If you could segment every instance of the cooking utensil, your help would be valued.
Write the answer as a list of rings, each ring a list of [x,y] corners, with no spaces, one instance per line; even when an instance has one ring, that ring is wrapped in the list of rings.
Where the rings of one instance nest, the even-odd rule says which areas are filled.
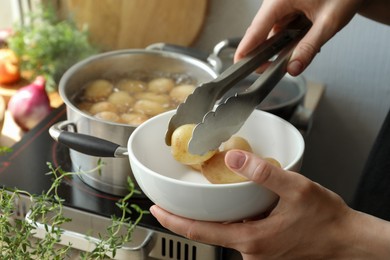
[[[193,131],[193,135],[189,143],[189,152],[195,154],[203,154],[210,150],[218,148],[221,143],[229,138],[233,134],[238,131],[250,114],[269,93],[286,72],[286,66],[294,47],[299,39],[305,34],[309,27],[309,23],[300,17],[284,30],[274,35],[245,58],[230,67],[214,80],[201,85],[178,107],[177,112],[170,120],[165,140],[169,146],[171,143],[171,136],[175,129],[184,124],[198,124]],[[226,92],[238,82],[254,71],[255,69],[279,53],[277,57],[260,77],[248,88],[246,93],[236,95],[230,98],[224,103],[216,107],[214,111],[211,111],[214,106],[216,101]]]
[[[258,109],[269,112],[289,121],[294,117],[301,117],[302,108],[305,96],[307,92],[307,86],[305,78],[301,75],[295,77],[286,74],[277,84],[269,94],[257,107]],[[219,74],[230,66],[232,65],[234,52],[238,46],[241,40],[240,36],[235,38],[228,38],[217,43],[210,54],[194,48],[167,43],[156,43],[148,46],[146,49],[155,50],[175,52],[191,56],[204,61],[212,65],[215,71]],[[226,101],[226,99],[240,92],[243,92],[259,78],[259,74],[254,72],[239,82],[228,91],[224,95],[218,102],[218,105]],[[301,130],[306,130],[308,122],[306,121],[299,124],[299,128],[304,128]]]
[[[194,129],[188,147],[189,152],[193,154],[203,154],[211,150],[217,149],[221,144],[223,142],[227,140],[240,129],[246,120],[253,111],[260,103],[271,91],[279,80],[284,76],[286,70],[285,68],[292,52],[292,46],[290,46],[281,54],[278,57],[262,75],[248,89],[245,93],[235,95],[229,98],[223,103],[217,106],[214,111],[207,112],[202,120]]]
[[[292,76],[286,74],[263,101],[256,107],[258,109],[269,112],[290,121],[292,117],[300,116],[296,114],[301,112],[303,104],[307,91],[307,83],[305,79],[302,75],[296,76]],[[224,70],[230,66],[233,62],[234,54],[242,38],[239,37],[225,39],[219,42],[215,45],[212,52],[208,57],[218,57],[222,65],[221,70]],[[236,93],[244,91],[258,79],[259,74],[254,72],[240,82],[226,93],[219,103],[223,103],[228,98]],[[301,124],[300,123],[300,127],[308,128]]]

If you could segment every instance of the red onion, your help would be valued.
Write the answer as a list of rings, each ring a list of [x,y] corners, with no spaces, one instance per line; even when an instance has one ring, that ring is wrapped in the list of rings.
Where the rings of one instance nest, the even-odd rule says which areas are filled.
[[[45,88],[45,78],[39,75],[32,84],[23,87],[16,92],[10,99],[8,105],[8,109],[14,120],[17,125],[21,127],[22,130],[27,131],[31,129],[35,126],[51,112],[50,102],[47,94]]]

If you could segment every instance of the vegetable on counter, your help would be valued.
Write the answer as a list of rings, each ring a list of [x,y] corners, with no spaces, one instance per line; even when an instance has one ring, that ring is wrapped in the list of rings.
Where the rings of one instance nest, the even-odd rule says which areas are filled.
[[[47,93],[45,89],[45,78],[42,76],[38,76],[33,83],[22,88],[17,91],[10,99],[8,105],[8,109],[13,118],[15,122],[22,130],[27,131],[34,127],[51,112],[51,108],[49,99]]]
[[[6,48],[1,48],[0,51],[0,84],[11,84],[17,82],[21,78],[20,74],[19,65],[19,60],[15,53],[10,49]]]

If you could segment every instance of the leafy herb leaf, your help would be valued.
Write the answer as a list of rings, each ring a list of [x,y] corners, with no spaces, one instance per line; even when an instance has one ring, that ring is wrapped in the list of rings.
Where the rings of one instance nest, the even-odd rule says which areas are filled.
[[[7,41],[8,45],[21,59],[21,70],[31,72],[32,79],[39,75],[44,75],[48,83],[46,83],[48,91],[56,90],[59,81],[65,71],[75,63],[89,56],[98,52],[97,48],[91,45],[88,39],[88,32],[86,28],[79,30],[73,20],[59,20],[53,7],[49,6],[42,6],[35,12],[29,13],[30,21],[27,25],[17,25],[14,34]]]

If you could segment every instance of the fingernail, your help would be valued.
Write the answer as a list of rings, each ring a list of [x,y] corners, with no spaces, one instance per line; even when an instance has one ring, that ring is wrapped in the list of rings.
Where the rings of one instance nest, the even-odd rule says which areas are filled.
[[[293,76],[297,76],[298,75],[302,72],[304,67],[302,63],[301,62],[297,60],[292,60],[288,65],[288,69],[287,69],[289,73]]]
[[[151,206],[149,210],[152,215],[155,216],[155,206],[153,206],[155,205]]]
[[[239,151],[231,151],[227,153],[226,162],[230,168],[235,169],[240,169],[244,164],[246,160],[246,155],[243,153]]]

